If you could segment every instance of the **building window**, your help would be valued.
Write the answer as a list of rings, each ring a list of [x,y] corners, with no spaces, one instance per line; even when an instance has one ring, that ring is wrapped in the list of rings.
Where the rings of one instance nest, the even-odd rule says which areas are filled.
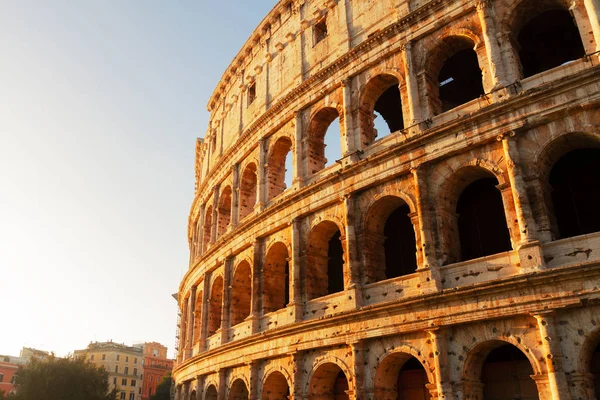
[[[122,378],[122,386],[126,386],[127,384],[127,380],[126,378]]]
[[[133,392],[131,392],[129,396],[129,400],[134,400],[135,398],[135,393]]]
[[[157,349],[153,349],[153,355],[156,357],[158,357],[158,351]]]
[[[125,394],[126,396],[125,392],[121,392],[120,394],[120,398],[121,400],[125,400]]]
[[[125,361],[128,362],[129,360],[127,355]]]
[[[113,385],[116,385],[117,383],[117,379],[115,376],[113,379]]]
[[[127,375],[128,375],[128,368],[126,365],[124,368],[124,374]]]
[[[94,361],[94,355],[91,355],[90,360],[93,361]]]
[[[248,88],[247,103],[248,106],[250,106],[254,101],[256,97],[256,83],[252,83]]]
[[[106,354],[102,354],[102,360],[105,360],[106,356]]]
[[[133,379],[131,381],[131,386],[134,387],[136,386],[136,381],[137,380]]]
[[[137,376],[137,368],[134,368],[133,371],[133,375],[136,376]]]
[[[150,382],[153,382],[153,377],[154,376],[150,375]]]
[[[324,17],[323,19],[316,23],[313,27],[313,46],[317,44],[327,37],[327,27],[326,20]]]
[[[0,382],[3,382],[4,374],[0,373]]]
[[[134,358],[134,364],[137,364],[137,358]]]
[[[116,365],[115,368],[115,373],[118,373],[119,367],[119,365]]]

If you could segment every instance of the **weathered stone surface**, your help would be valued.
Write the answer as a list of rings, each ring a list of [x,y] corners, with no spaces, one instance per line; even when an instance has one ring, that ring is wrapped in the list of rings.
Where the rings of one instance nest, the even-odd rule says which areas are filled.
[[[494,392],[497,398],[595,399],[600,387],[600,239],[599,208],[585,205],[586,198],[598,205],[600,145],[600,87],[598,1],[479,0],[280,1],[253,33],[224,74],[209,102],[210,125],[196,148],[196,192],[189,219],[190,267],[179,287],[180,337],[175,375],[177,400],[200,399],[484,399]],[[558,200],[557,168],[582,195],[574,200],[577,219],[568,216]],[[327,127],[338,118],[340,155],[327,161],[324,150],[332,134]],[[291,157],[292,179],[285,183],[286,157]],[[386,122],[392,133],[377,132]],[[579,159],[591,167],[577,169]]]

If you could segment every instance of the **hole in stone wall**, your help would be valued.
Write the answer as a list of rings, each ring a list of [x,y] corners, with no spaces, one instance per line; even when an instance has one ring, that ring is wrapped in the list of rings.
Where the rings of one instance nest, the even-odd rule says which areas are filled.
[[[477,98],[484,94],[482,83],[482,74],[478,62],[477,55],[472,48],[464,48],[456,52],[445,61],[441,69],[438,77],[439,87],[439,99],[441,103],[442,113]]]
[[[398,208],[390,214],[386,222],[384,230],[384,234],[386,238],[384,243],[386,266],[386,277],[389,279],[414,273],[417,268],[415,235],[413,226],[409,216],[410,211],[409,206],[405,205]]]
[[[345,392],[349,390],[349,386],[348,381],[343,371],[340,370],[335,380],[333,391],[333,400],[349,400],[349,395]]]
[[[578,29],[569,11],[556,9],[545,11],[534,17],[522,28],[518,36],[518,41],[520,48],[519,55],[525,78],[583,57],[585,52]]]
[[[323,19],[316,23],[313,27],[313,46],[325,39],[327,36],[328,31],[327,30],[327,25],[326,20],[324,17]]]
[[[594,376],[594,381],[595,391],[597,398],[600,393],[600,342],[595,349],[594,353],[593,353],[591,362],[590,371]]]
[[[429,382],[425,371],[421,363],[415,358],[413,357],[404,363],[398,374],[397,383],[397,399],[402,400],[427,400],[431,399],[431,395],[426,386]]]
[[[230,186],[226,186],[221,193],[219,200],[218,214],[217,219],[217,236],[219,237],[223,235],[226,231],[230,223],[231,219],[231,212],[232,190]]]
[[[207,389],[206,391],[205,398],[207,400],[217,400],[218,394],[216,389],[214,385],[210,385]]]
[[[232,385],[229,395],[229,400],[249,400],[249,393],[246,385],[244,381],[240,379],[236,379]]]
[[[271,199],[282,193],[288,187],[286,184],[286,159],[291,157],[290,152],[292,147],[292,143],[290,139],[286,137],[280,137],[275,143],[272,148],[269,156],[268,169],[268,198]]]
[[[255,164],[251,163],[245,168],[241,178],[240,186],[239,215],[240,221],[253,212],[257,197],[257,169]]]
[[[481,375],[481,381],[483,384],[483,396],[484,400],[510,400],[514,399],[529,400],[537,400],[539,397],[535,382],[531,377],[534,373],[530,363],[523,353],[513,345],[507,344],[499,347],[491,351],[488,355],[483,364]]]
[[[374,113],[381,115],[387,126],[387,132],[395,132],[404,129],[404,123],[402,113],[402,107],[399,88],[397,83],[387,88],[378,98],[374,106]],[[386,135],[386,129],[381,133],[378,129],[377,138],[380,138]]]
[[[339,121],[335,122],[339,117],[337,110],[331,107],[321,109],[312,119],[309,128],[309,133],[310,137],[308,149],[308,169],[312,175],[326,167],[333,164],[337,159],[341,158],[340,153],[340,128]]]
[[[210,294],[209,315],[208,332],[208,336],[213,335],[221,326],[222,301],[223,291],[223,281],[222,277],[217,277],[213,283],[212,288]]]
[[[249,263],[243,260],[237,267],[233,278],[231,294],[231,325],[234,326],[244,321],[244,319],[250,315],[251,307],[252,280],[251,269]]]
[[[211,241],[212,225],[212,206],[210,206],[206,209],[205,213],[203,231],[203,236],[202,241],[203,239],[202,247],[204,253],[207,249]]]
[[[375,77],[368,82],[362,91],[359,112],[360,119],[361,139],[363,146],[367,146],[377,139],[386,136],[391,133],[404,129],[404,120],[402,112],[402,106],[398,80],[395,76],[383,74]]]
[[[552,200],[560,237],[565,238],[600,231],[600,212],[598,208],[600,201],[600,149],[578,149],[568,153],[553,165],[549,178],[549,182],[552,188]]]
[[[463,261],[511,250],[511,244],[501,195],[496,186],[498,181],[494,178],[484,178],[475,181],[464,189],[457,203],[456,211],[458,215],[458,227]]]
[[[252,83],[248,88],[247,99],[247,106],[249,106],[253,103],[256,98],[256,83]]]
[[[290,393],[288,382],[282,373],[277,371],[270,374],[266,380],[263,389],[262,394],[260,398],[266,400],[287,400]]]
[[[343,265],[344,264],[343,257],[343,251],[342,244],[340,240],[341,234],[339,230],[330,238],[328,246],[328,262],[327,266],[328,270],[328,293],[330,294],[339,292],[344,290]]]
[[[196,299],[194,313],[194,330],[193,343],[195,343],[199,340],[200,336],[201,328],[201,321],[203,301],[203,296],[202,291],[199,291],[196,296]]]
[[[289,278],[288,251],[287,246],[283,243],[279,242],[272,245],[269,250],[265,259],[265,263],[263,269],[263,279],[264,283],[263,298],[263,312],[266,313],[272,312],[286,307],[289,301]]]

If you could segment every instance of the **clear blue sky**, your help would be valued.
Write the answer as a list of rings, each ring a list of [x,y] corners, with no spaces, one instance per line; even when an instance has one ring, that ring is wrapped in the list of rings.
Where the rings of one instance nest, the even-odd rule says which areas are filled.
[[[176,303],[171,297],[188,265],[187,219],[193,196],[195,138],[203,136],[209,119],[205,104],[228,64],[267,12],[276,4],[276,0],[170,1],[146,0],[92,0],[62,1],[0,0],[0,354],[18,355],[21,346],[37,347],[64,355],[93,341],[111,340],[128,344],[144,341],[158,341],[168,346],[172,356],[176,319]]]

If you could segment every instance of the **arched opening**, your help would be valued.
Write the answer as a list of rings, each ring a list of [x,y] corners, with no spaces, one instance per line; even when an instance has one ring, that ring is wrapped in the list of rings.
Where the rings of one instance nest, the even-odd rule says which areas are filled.
[[[327,363],[320,366],[315,372],[311,379],[309,391],[309,400],[323,400],[327,399],[340,400],[349,400],[349,396],[347,392],[349,389],[349,383],[346,376],[340,367],[333,363]]]
[[[193,344],[197,343],[200,337],[201,327],[201,321],[203,301],[203,295],[202,291],[198,291],[196,297],[194,313],[194,331]]]
[[[378,365],[375,378],[375,397],[379,400],[410,400],[414,399],[425,400],[431,399],[431,395],[427,387],[429,380],[426,372],[423,366],[419,360],[409,354],[403,353],[396,353],[388,356]]]
[[[514,399],[529,400],[538,400],[539,397],[535,381],[530,377],[535,374],[529,361],[523,353],[519,349],[512,345],[508,344],[504,344],[490,351],[483,363],[481,371],[481,381],[483,384],[483,400],[510,400]]]
[[[244,218],[252,213],[257,200],[257,166],[253,163],[249,163],[246,167],[243,172],[241,177],[239,194],[240,192],[239,207],[239,217],[240,221]]]
[[[222,191],[220,195],[219,201],[217,222],[218,222],[217,236],[219,237],[223,235],[226,231],[230,223],[231,219],[231,211],[232,191],[231,186],[226,186]]]
[[[552,190],[551,194],[559,238],[565,238],[600,231],[600,212],[597,207],[600,202],[600,149],[588,149],[571,150],[555,163],[549,175],[549,183]]]
[[[511,244],[501,194],[496,187],[498,183],[496,177],[486,177],[477,180],[468,185],[462,192],[457,202],[456,211],[458,215],[458,227],[462,260],[465,261],[498,253],[511,250]]]
[[[210,385],[207,389],[206,392],[205,397],[204,395],[205,400],[217,400],[218,396],[218,393],[216,388],[214,385]]]
[[[307,300],[309,300],[344,290],[344,285],[343,270],[344,260],[343,249],[341,241],[341,233],[337,225],[330,221],[323,221],[313,228],[309,235],[307,246],[306,263],[305,287]]]
[[[483,95],[484,91],[482,83],[482,74],[479,65],[477,55],[473,48],[473,43],[466,40],[457,42],[460,43],[453,55],[448,58],[443,65],[438,76],[439,90],[439,96],[442,112],[447,111],[479,97]]]
[[[523,77],[526,78],[569,62],[584,57],[585,51],[578,29],[569,11],[560,2],[552,1],[541,4],[535,1],[527,1],[514,12],[520,14],[517,18],[522,28],[518,32],[517,37],[519,56],[521,62]]]
[[[244,319],[250,315],[251,307],[252,280],[251,267],[247,261],[242,261],[237,267],[234,274],[233,279],[231,293],[231,326],[236,325],[244,321]]]
[[[262,394],[260,398],[266,400],[287,400],[290,393],[290,389],[287,381],[285,377],[281,372],[275,371],[269,375],[265,382],[263,386]]]
[[[207,250],[211,242],[212,224],[212,206],[210,206],[206,209],[205,213],[203,230],[202,247],[204,253]]]
[[[288,250],[286,245],[281,242],[277,242],[270,247],[265,260],[265,264],[263,268],[263,283],[264,283],[262,296],[263,304],[263,312],[266,313],[272,312],[286,307],[289,302],[289,273]]]
[[[219,276],[213,282],[210,294],[209,312],[208,321],[208,336],[213,335],[221,326],[222,305],[223,291],[223,279]]]
[[[416,272],[417,267],[415,231],[409,216],[411,210],[402,199],[394,196],[385,196],[372,205],[365,220],[364,249],[365,258],[363,276],[365,283],[369,283],[402,276]]]
[[[404,129],[404,120],[402,112],[402,105],[398,79],[395,76],[384,74],[371,79],[365,88],[361,98],[360,112],[361,136],[363,146],[365,147],[369,145],[378,138],[384,137],[390,133]]]
[[[190,394],[190,400],[196,400],[196,392],[197,391],[193,390],[192,391]]]
[[[310,123],[309,130],[308,161],[308,169],[312,175],[335,162],[336,158],[340,159],[340,133],[339,122],[334,123],[339,117],[338,111],[334,108],[328,107],[322,109],[314,115]],[[330,151],[334,149],[338,151]]]
[[[249,393],[247,387],[245,383],[242,379],[236,379],[232,384],[228,399],[231,400],[249,400]]]
[[[600,399],[600,343],[598,343],[592,355],[590,369],[590,373],[593,374],[594,384],[596,399]]]
[[[276,141],[271,150],[268,163],[268,196],[269,200],[281,194],[287,187],[285,182],[286,168],[286,160],[292,148],[292,141],[286,137],[281,137]]]

